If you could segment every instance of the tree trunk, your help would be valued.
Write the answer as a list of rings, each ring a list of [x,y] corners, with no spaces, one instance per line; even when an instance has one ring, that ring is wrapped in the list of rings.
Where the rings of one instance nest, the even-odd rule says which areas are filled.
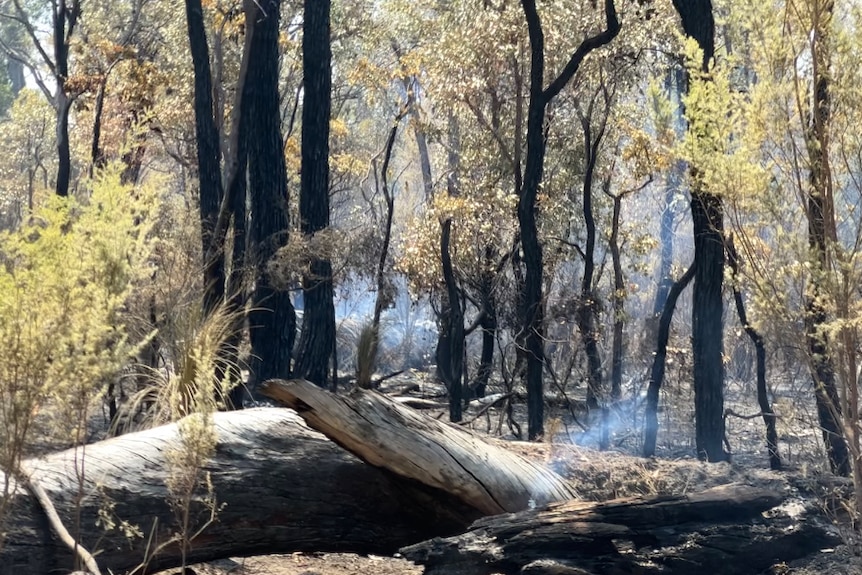
[[[71,177],[71,162],[69,132],[69,117],[72,104],[72,100],[65,92],[62,87],[58,87],[55,100],[56,112],[56,132],[58,156],[58,165],[57,178],[55,190],[57,195],[63,197],[68,196],[70,187]]]
[[[624,574],[657,575],[665,573],[680,575],[760,573],[779,563],[790,562],[838,542],[839,538],[825,524],[812,520],[802,520],[777,511],[764,518],[762,513],[778,506],[785,498],[779,492],[736,484],[718,487],[693,495],[622,499],[602,503],[568,502],[553,504],[544,509],[482,519],[473,524],[468,532],[457,536],[423,542],[401,550],[404,557],[425,566],[426,575],[587,575]]]
[[[225,279],[224,248],[213,244],[216,240],[213,233],[224,191],[221,176],[220,151],[220,140],[214,117],[210,60],[201,0],[185,0],[188,34],[194,74],[194,104],[199,186],[199,199],[202,252],[204,256],[204,298],[203,307],[205,315],[209,314],[223,301]]]
[[[527,359],[526,380],[528,411],[528,436],[530,440],[539,439],[543,434],[544,399],[543,395],[544,343],[544,303],[542,294],[543,262],[542,246],[539,241],[536,215],[538,191],[543,177],[545,153],[544,131],[547,106],[571,80],[588,53],[610,42],[619,33],[620,27],[613,0],[604,1],[607,29],[582,41],[559,75],[545,89],[544,84],[544,35],[535,0],[521,0],[529,32],[531,59],[525,166],[518,207],[519,233],[526,273],[520,298],[523,340]]]
[[[609,242],[613,271],[614,290],[612,298],[613,304],[613,323],[612,344],[611,395],[612,401],[618,401],[621,397],[623,354],[623,344],[625,321],[625,297],[626,291],[622,267],[619,240],[622,195],[612,195],[609,190],[610,186],[610,177],[605,182],[605,192],[612,198],[613,204],[611,231]]]
[[[385,468],[407,480],[449,492],[466,504],[486,514],[493,514],[523,510],[532,506],[575,497],[574,489],[569,483],[551,471],[498,446],[491,444],[459,427],[431,419],[376,392],[356,389],[346,396],[332,394],[303,380],[283,381],[273,380],[265,383],[264,393],[277,401],[297,410],[309,425],[371,465]]]
[[[660,220],[660,260],[658,273],[659,279],[654,304],[653,313],[656,317],[661,314],[673,282],[671,271],[673,260],[674,225],[676,212],[673,204],[677,191],[676,182],[678,178],[675,167],[669,172],[667,188],[665,192],[665,201]]]
[[[254,56],[249,59],[244,99],[249,104],[248,141],[248,163],[251,222],[249,237],[255,260],[254,290],[249,318],[252,351],[251,374],[252,387],[266,379],[289,376],[291,368],[290,360],[296,333],[296,317],[289,295],[268,273],[267,264],[281,246],[286,245],[288,237],[288,189],[279,109],[278,74],[280,0],[261,1],[261,9],[257,11],[250,51]]]
[[[663,382],[670,327],[678,297],[694,277],[694,263],[682,277],[672,285],[659,320],[656,351],[653,360],[647,394],[645,412],[645,427],[643,451],[643,457],[651,457],[655,455],[658,427],[658,416],[657,418],[659,394]]]
[[[831,117],[831,100],[829,80],[828,35],[832,20],[831,3],[829,8],[823,11],[822,19],[812,32],[813,52],[813,108],[806,138],[810,165],[809,188],[807,199],[808,241],[813,260],[812,265],[815,275],[809,283],[805,296],[805,333],[819,421],[831,469],[836,474],[847,476],[851,473],[850,457],[843,430],[841,407],[836,381],[834,360],[827,336],[829,317],[824,301],[828,296],[825,275],[829,273],[830,260],[829,243],[837,241],[834,216],[834,204],[828,152]]]
[[[675,229],[675,222],[677,214],[675,203],[676,197],[680,192],[682,176],[685,168],[683,162],[676,162],[671,166],[667,176],[664,203],[660,220],[660,261],[658,273],[658,285],[653,310],[653,316],[659,316],[663,309],[669,292],[674,281],[671,275],[673,256]],[[685,123],[682,112],[682,99],[684,87],[684,73],[680,66],[672,64],[666,75],[665,86],[668,96],[674,104],[674,128],[679,137],[683,135]]]
[[[723,236],[723,207],[721,198],[705,189],[699,175],[697,166],[692,166],[690,172],[692,184],[691,199],[695,254],[692,323],[693,374],[695,398],[696,448],[698,457],[712,462],[728,460],[728,455],[723,448],[724,430],[723,304],[722,292],[725,258]],[[674,0],[674,5],[681,18],[686,35],[696,40],[703,53],[701,70],[708,73],[714,54],[714,22],[711,0]]]
[[[207,464],[219,510],[215,519],[191,545],[188,561],[207,561],[233,556],[302,551],[326,551],[391,554],[401,546],[431,537],[460,532],[481,514],[444,492],[399,479],[387,471],[365,464],[310,429],[290,409],[261,408],[213,415],[218,440],[216,454]],[[176,517],[168,502],[166,483],[171,467],[165,455],[178,443],[177,425],[170,425],[88,445],[85,451],[65,451],[26,463],[65,521],[80,514],[81,533],[72,533],[95,557],[104,572],[124,573],[139,566],[156,546],[168,540],[176,531]],[[72,571],[72,552],[53,535],[38,504],[22,487],[13,497],[5,544],[0,559],[0,575],[50,573]],[[161,549],[138,574],[179,566],[181,560],[177,544]],[[114,521],[125,521],[142,531],[144,536],[128,538],[118,529],[109,530],[96,522],[105,510]],[[193,505],[200,528],[207,517],[200,500],[207,494],[198,493]],[[78,470],[84,468],[83,490],[78,494]]]
[[[766,430],[767,450],[771,469],[780,470],[782,466],[778,448],[778,439],[776,427],[776,418],[769,401],[766,379],[766,355],[765,344],[762,336],[748,321],[744,300],[737,283],[739,268],[739,257],[731,237],[727,242],[728,264],[732,272],[734,301],[740,323],[755,347],[756,354],[757,398]]]
[[[329,227],[330,218],[329,195],[329,127],[331,108],[330,0],[304,0],[303,49],[304,93],[302,117],[300,217],[302,233],[309,238]],[[332,269],[328,255],[312,254],[309,272],[302,279],[304,314],[296,368],[297,375],[323,386],[327,386],[330,361],[334,359],[336,350],[334,301]],[[337,380],[334,372],[330,383],[334,387]]]
[[[598,317],[598,305],[597,296],[593,289],[595,266],[595,254],[596,232],[595,217],[593,209],[593,185],[599,148],[604,135],[608,112],[608,101],[605,102],[604,118],[594,138],[591,121],[598,92],[590,101],[588,109],[585,115],[578,106],[577,110],[584,137],[585,168],[582,189],[582,206],[586,231],[585,245],[583,250],[584,272],[580,288],[580,293],[577,310],[577,321],[583,344],[588,366],[586,401],[587,409],[593,410],[599,407],[599,400],[602,396],[602,361],[599,348]]]
[[[438,361],[443,362],[437,366],[449,391],[449,405],[450,421],[455,422],[461,421],[462,415],[462,389],[464,344],[465,334],[463,309],[461,305],[461,293],[456,283],[451,259],[450,250],[451,219],[448,219],[440,225],[442,229],[440,247],[444,280],[446,287],[446,302],[444,324],[446,333],[445,346],[441,351],[438,347]]]

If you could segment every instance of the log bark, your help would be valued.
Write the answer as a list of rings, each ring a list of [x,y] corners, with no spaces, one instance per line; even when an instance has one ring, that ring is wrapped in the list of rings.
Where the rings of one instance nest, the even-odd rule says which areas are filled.
[[[525,510],[532,506],[575,498],[575,489],[560,476],[509,451],[486,442],[464,429],[426,417],[374,391],[356,389],[346,396],[336,396],[304,380],[270,380],[261,387],[264,394],[296,410],[309,425],[371,465],[385,468],[400,476],[450,493],[466,504],[488,515]]]
[[[544,509],[486,518],[475,523],[468,532],[451,538],[430,540],[401,550],[406,559],[425,565],[425,574],[467,575],[516,574],[574,575],[635,573],[641,575],[670,573],[681,575],[760,573],[775,563],[793,560],[837,543],[839,538],[815,521],[774,510],[785,498],[778,490],[765,490],[736,484],[718,487],[701,493],[687,496],[621,499],[604,503],[568,502],[553,504]]]
[[[217,453],[207,465],[219,509],[216,518],[191,545],[189,562],[207,561],[225,557],[300,551],[332,551],[388,554],[402,546],[432,537],[460,532],[481,514],[445,493],[399,479],[384,470],[366,465],[307,427],[292,410],[267,408],[215,414],[214,421],[218,436]],[[45,490],[72,535],[94,554],[103,572],[126,573],[136,569],[152,548],[168,540],[176,531],[176,519],[167,501],[166,481],[169,467],[165,455],[178,438],[175,424],[88,445],[85,452],[65,451],[25,463],[40,486]],[[43,509],[22,487],[13,496],[5,544],[0,552],[0,575],[73,572],[72,551],[50,531]],[[100,509],[141,529],[144,537],[131,539],[97,524]],[[172,544],[150,559],[148,566],[133,572],[141,574],[179,566],[179,547]],[[198,500],[194,517],[200,526],[209,516]],[[80,489],[77,470],[84,468]]]

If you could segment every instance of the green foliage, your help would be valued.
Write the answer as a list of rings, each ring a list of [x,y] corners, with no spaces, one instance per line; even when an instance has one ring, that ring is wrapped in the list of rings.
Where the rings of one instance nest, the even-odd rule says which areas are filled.
[[[52,197],[35,210],[18,229],[0,234],[0,349],[4,349],[4,361],[0,363],[0,468],[14,473],[30,442],[35,417],[42,412],[54,419],[54,430],[65,438],[82,439],[91,405],[102,394],[105,384],[114,379],[136,350],[137,342],[130,341],[125,331],[124,305],[134,282],[143,269],[150,250],[147,235],[154,198],[152,189],[134,189],[120,184],[117,170],[110,170],[92,182],[89,196],[84,199]]]

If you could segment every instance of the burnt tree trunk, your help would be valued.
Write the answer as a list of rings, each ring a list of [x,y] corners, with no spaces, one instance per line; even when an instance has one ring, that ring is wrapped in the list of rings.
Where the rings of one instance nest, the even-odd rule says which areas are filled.
[[[300,214],[302,232],[308,239],[328,228],[330,219],[329,184],[329,126],[331,110],[331,81],[330,0],[305,0],[303,26],[303,99],[302,118]],[[304,313],[295,371],[299,375],[321,386],[336,385],[336,373],[328,377],[330,362],[334,360],[336,348],[335,319],[332,268],[328,255],[312,253],[309,271],[302,278]]]
[[[694,278],[692,324],[693,374],[695,395],[696,447],[698,457],[712,462],[728,460],[728,456],[723,447],[725,428],[724,414],[723,317],[722,290],[725,260],[723,236],[723,206],[721,198],[707,189],[700,178],[697,165],[690,168],[691,186],[691,205],[694,241]],[[685,34],[696,40],[703,53],[701,72],[708,74],[715,51],[715,29],[711,0],[674,0],[673,4],[680,16]]]
[[[255,260],[255,286],[249,315],[250,337],[252,349],[251,380],[254,385],[269,378],[289,376],[291,368],[291,357],[296,331],[296,318],[289,294],[267,271],[267,264],[281,246],[286,245],[288,238],[288,204],[287,177],[280,124],[278,84],[278,45],[280,0],[262,1],[254,24],[250,50],[254,57],[249,58],[244,99],[249,106],[248,125],[248,173],[251,214],[249,238]]]
[[[737,283],[739,268],[739,257],[731,237],[727,242],[728,264],[732,272],[734,301],[740,323],[754,345],[756,353],[756,385],[758,402],[766,431],[767,450],[771,469],[779,471],[782,467],[781,460],[778,449],[778,437],[776,427],[776,417],[769,400],[766,379],[766,351],[763,336],[748,322],[744,299]]]
[[[55,4],[52,12],[53,26],[54,79],[57,83],[54,105],[56,114],[56,131],[58,158],[58,166],[56,186],[56,195],[63,197],[68,196],[71,182],[71,161],[69,127],[69,117],[74,96],[67,91],[66,82],[69,77],[69,59],[71,40],[81,13],[81,7],[80,0],[72,0]]]
[[[544,303],[542,294],[543,264],[542,247],[538,237],[537,216],[537,196],[543,177],[545,154],[544,127],[547,106],[571,80],[578,70],[583,60],[590,52],[607,44],[619,33],[620,27],[613,0],[604,1],[607,29],[582,41],[559,75],[546,88],[544,77],[545,58],[543,29],[535,0],[521,0],[529,32],[531,61],[528,104],[525,166],[517,211],[525,274],[520,301],[523,341],[527,360],[526,377],[528,412],[528,436],[531,441],[543,436],[544,400],[543,394],[544,346]]]
[[[443,310],[446,336],[443,349],[438,349],[438,368],[443,376],[443,380],[449,391],[449,409],[450,421],[457,422],[462,419],[462,387],[465,332],[464,327],[464,314],[461,301],[461,292],[456,283],[450,252],[450,245],[452,218],[440,224],[442,229],[440,247],[444,280],[446,288],[446,306]]]
[[[580,502],[561,502],[540,509],[482,519],[473,524],[467,533],[443,539],[438,538],[401,549],[405,558],[425,566],[425,575],[594,575],[625,574],[656,575],[670,573],[677,575],[760,573],[775,565],[803,557],[840,540],[826,525],[815,520],[802,521],[776,510],[766,519],[763,514],[779,505],[785,499],[781,492],[731,484],[690,495],[620,499],[602,503]]]
[[[658,408],[659,394],[664,378],[666,363],[667,347],[670,331],[670,327],[678,297],[694,277],[694,263],[682,277],[672,285],[665,302],[659,321],[656,350],[653,360],[647,394],[645,410],[645,426],[643,452],[643,457],[651,457],[655,455],[658,427]]]
[[[577,322],[587,360],[588,382],[586,396],[586,407],[591,410],[598,408],[602,392],[603,375],[601,354],[599,348],[598,315],[599,302],[593,287],[595,268],[596,227],[593,206],[593,186],[599,150],[604,135],[609,109],[607,93],[603,86],[591,99],[585,114],[578,105],[577,110],[583,134],[585,159],[585,168],[582,189],[582,207],[586,232],[585,244],[583,252],[584,270],[577,310]],[[594,136],[591,122],[599,92],[605,94],[605,108],[600,124]]]
[[[194,80],[194,107],[199,186],[199,206],[202,246],[202,252],[207,259],[204,263],[204,313],[209,314],[224,300],[225,271],[223,246],[213,245],[216,240],[213,233],[223,195],[220,156],[220,139],[214,116],[212,93],[212,81],[209,52],[201,0],[186,0],[185,4],[189,41],[193,64]]]

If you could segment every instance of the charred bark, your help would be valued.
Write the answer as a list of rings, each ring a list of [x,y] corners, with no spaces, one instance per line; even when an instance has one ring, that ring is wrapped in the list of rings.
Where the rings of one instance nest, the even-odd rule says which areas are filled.
[[[691,206],[695,253],[692,322],[693,373],[695,397],[696,447],[698,457],[712,462],[727,460],[729,456],[724,449],[724,420],[723,311],[722,290],[725,260],[723,233],[723,206],[721,198],[707,190],[698,173],[697,165],[690,168],[691,186]],[[685,34],[696,40],[703,53],[701,73],[708,74],[715,52],[715,28],[711,0],[674,0],[673,4],[680,16]]]
[[[831,115],[831,99],[829,79],[829,61],[825,52],[832,12],[831,4],[824,12],[823,22],[813,32],[814,51],[813,107],[806,137],[810,167],[807,201],[808,243],[814,260],[812,264],[815,275],[810,282],[805,295],[805,327],[806,341],[819,421],[828,458],[832,472],[847,477],[851,472],[850,454],[843,432],[841,405],[836,380],[834,358],[828,342],[827,329],[829,315],[824,303],[827,291],[823,284],[830,264],[829,243],[837,241],[834,216],[834,204],[828,152]]]
[[[252,351],[251,380],[254,384],[273,377],[287,377],[291,371],[291,353],[295,339],[296,317],[289,295],[270,275],[266,265],[280,247],[286,245],[288,237],[288,202],[287,177],[280,124],[278,84],[278,70],[279,0],[261,1],[261,7],[253,24],[251,51],[254,57],[249,58],[244,100],[249,105],[248,126],[248,172],[251,214],[249,237],[255,260],[255,278],[249,320]]]
[[[728,264],[732,271],[734,300],[739,321],[755,348],[756,358],[757,398],[766,431],[766,438],[767,450],[771,469],[779,471],[782,467],[781,460],[778,449],[778,437],[776,427],[776,417],[769,400],[766,379],[766,352],[764,339],[760,333],[750,324],[748,320],[743,296],[736,282],[739,270],[739,257],[731,237],[727,242]]]
[[[658,427],[658,408],[659,394],[664,378],[668,343],[671,323],[678,297],[695,276],[694,264],[671,287],[659,320],[656,351],[653,360],[647,394],[645,410],[645,427],[643,451],[643,457],[651,457],[655,455]]]
[[[185,0],[187,27],[193,64],[194,80],[194,105],[199,187],[199,207],[202,244],[202,252],[208,260],[204,261],[204,300],[203,305],[205,316],[213,311],[224,299],[225,270],[223,246],[214,245],[216,239],[213,233],[224,191],[221,176],[220,151],[220,140],[214,117],[210,60],[201,0]]]
[[[300,216],[302,233],[310,238],[328,228],[330,219],[329,190],[329,128],[331,109],[331,85],[330,0],[305,0],[303,26],[303,83],[304,95],[302,117]],[[336,374],[328,377],[330,364],[334,359],[336,350],[334,301],[332,267],[328,255],[312,253],[309,271],[302,279],[304,310],[302,329],[297,355],[296,374],[322,386],[335,386],[337,382]]]
[[[440,247],[444,280],[446,288],[446,307],[444,311],[447,337],[443,349],[438,351],[438,368],[443,376],[443,380],[449,391],[449,407],[450,421],[455,422],[461,421],[462,415],[462,390],[464,343],[465,336],[464,327],[464,314],[461,302],[461,293],[456,282],[450,252],[450,240],[452,220],[447,218],[441,225],[442,229]]]
[[[806,556],[838,541],[837,536],[823,523],[813,520],[801,521],[775,510],[765,519],[763,514],[782,503],[783,496],[773,491],[738,485],[726,485],[693,495],[621,499],[602,503],[568,502],[552,504],[542,509],[482,519],[473,524],[468,532],[458,536],[427,541],[401,550],[407,559],[423,565],[427,575],[587,575],[635,573],[645,575],[668,573],[679,575],[758,573],[767,571],[772,566]]]
[[[613,0],[605,0],[606,29],[582,41],[559,75],[546,88],[544,82],[545,55],[544,50],[544,33],[535,0],[521,0],[529,32],[531,61],[527,118],[526,152],[524,174],[519,196],[518,210],[519,234],[525,267],[525,273],[520,302],[524,348],[527,360],[526,379],[528,410],[528,436],[532,441],[543,436],[544,399],[542,378],[544,367],[544,303],[542,294],[543,262],[542,246],[539,241],[536,215],[538,190],[543,178],[545,153],[544,126],[547,106],[571,80],[578,70],[583,60],[590,52],[607,44],[619,33],[620,27]]]

